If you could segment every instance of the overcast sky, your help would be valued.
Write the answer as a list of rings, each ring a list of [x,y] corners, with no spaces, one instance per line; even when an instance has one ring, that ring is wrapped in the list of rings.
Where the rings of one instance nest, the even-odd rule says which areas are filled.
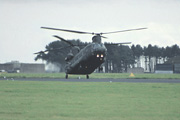
[[[82,31],[93,32],[109,32],[113,31],[131,29],[144,27],[148,27],[148,30],[126,32],[124,33],[118,33],[109,35],[105,35],[110,39],[103,39],[103,42],[132,42],[132,44],[139,44],[143,46],[147,46],[149,44],[161,46],[171,46],[177,43],[180,47],[180,0],[0,0],[0,52],[1,50],[0,59],[0,63],[11,62],[9,61],[16,60],[26,63],[30,62],[31,63],[36,62],[34,61],[35,55],[32,53],[45,49],[45,46],[56,39],[51,36],[54,35],[58,35],[66,39],[79,39],[82,41],[91,42],[91,35],[83,35],[71,33],[67,33],[63,32],[40,29],[41,26],[53,27],[65,29],[69,29]]]

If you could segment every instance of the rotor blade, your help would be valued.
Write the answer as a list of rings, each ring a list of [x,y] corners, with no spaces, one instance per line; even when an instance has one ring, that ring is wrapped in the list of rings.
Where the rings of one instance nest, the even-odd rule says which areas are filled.
[[[104,34],[109,34],[114,33],[125,32],[138,30],[148,29],[146,28],[139,28],[135,29],[131,29],[118,31],[110,32],[100,33],[101,35]]]
[[[118,45],[127,44],[131,44],[131,42],[125,42],[121,43],[112,43],[108,44],[110,43],[105,43],[105,45]]]
[[[95,33],[85,32],[72,30],[62,29],[54,28],[46,27],[42,27],[40,28],[46,29],[55,30],[62,31],[75,33],[84,34],[93,34]]]
[[[100,36],[103,38],[108,39],[108,38],[104,36]]]
[[[53,35],[53,37],[55,37],[61,40],[62,41],[66,42],[67,43],[71,46],[73,47],[74,45],[70,42],[61,37],[57,36],[58,35]]]
[[[40,51],[40,52],[33,53],[36,54],[40,54],[44,53],[44,51]]]
[[[41,54],[46,52],[59,50],[64,49],[71,47],[72,46],[66,46],[68,47],[63,47],[52,49],[47,50],[43,51],[41,51],[33,54]]]

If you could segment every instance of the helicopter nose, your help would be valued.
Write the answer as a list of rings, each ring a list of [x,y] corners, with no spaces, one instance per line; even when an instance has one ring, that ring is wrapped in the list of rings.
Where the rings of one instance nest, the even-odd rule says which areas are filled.
[[[92,53],[95,57],[100,58],[104,58],[106,54],[107,50],[105,46],[102,44],[94,44],[93,46]]]
[[[106,52],[106,48],[102,47],[97,47],[99,48],[94,49],[94,53],[105,53]]]
[[[102,47],[101,47],[94,49],[93,54],[95,57],[101,59],[99,60],[103,60],[106,55],[106,48]]]

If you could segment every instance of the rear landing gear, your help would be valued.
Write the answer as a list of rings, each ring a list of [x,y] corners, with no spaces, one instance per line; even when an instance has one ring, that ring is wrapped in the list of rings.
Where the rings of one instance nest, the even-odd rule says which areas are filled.
[[[86,78],[89,79],[89,75],[86,75]]]

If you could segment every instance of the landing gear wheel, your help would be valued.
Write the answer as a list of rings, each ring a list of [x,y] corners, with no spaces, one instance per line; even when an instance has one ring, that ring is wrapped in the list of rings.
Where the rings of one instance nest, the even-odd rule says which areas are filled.
[[[86,75],[86,78],[89,79],[89,75]]]
[[[65,78],[68,79],[68,74],[66,74]]]

